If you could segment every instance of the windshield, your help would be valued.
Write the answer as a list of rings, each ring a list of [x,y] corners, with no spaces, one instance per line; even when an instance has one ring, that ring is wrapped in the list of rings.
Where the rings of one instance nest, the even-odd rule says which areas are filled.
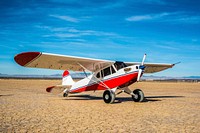
[[[118,70],[122,68],[127,67],[127,66],[124,62],[120,62],[118,61],[114,63],[114,65],[116,68]]]

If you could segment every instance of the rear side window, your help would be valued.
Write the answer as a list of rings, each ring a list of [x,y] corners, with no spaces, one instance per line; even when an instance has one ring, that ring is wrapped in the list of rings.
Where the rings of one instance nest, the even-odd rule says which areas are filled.
[[[96,76],[98,78],[100,78],[100,72],[98,72]]]

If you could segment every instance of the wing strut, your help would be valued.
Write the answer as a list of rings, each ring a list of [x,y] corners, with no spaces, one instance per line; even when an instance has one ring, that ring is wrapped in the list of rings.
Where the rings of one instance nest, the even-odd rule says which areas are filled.
[[[108,89],[112,89],[108,87],[108,86],[95,76],[92,76],[99,81],[99,82],[103,84],[98,84]],[[90,71],[84,67],[84,66],[77,62],[77,64],[81,66],[81,68],[82,66],[84,73],[86,69],[87,70]],[[91,78],[92,81],[98,83],[98,82],[92,79]]]
[[[77,64],[83,68],[83,71],[87,78],[88,76],[85,71],[86,70],[90,71],[84,67],[84,66],[77,62]]]

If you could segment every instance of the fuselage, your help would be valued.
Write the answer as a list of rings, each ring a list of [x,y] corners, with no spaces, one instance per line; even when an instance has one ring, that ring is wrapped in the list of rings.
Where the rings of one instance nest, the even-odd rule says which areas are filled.
[[[114,69],[116,70],[107,75],[106,76],[97,78],[98,73],[94,73],[87,77],[73,84],[70,90],[68,91],[71,93],[77,93],[85,91],[105,90],[108,89],[116,88],[121,88],[126,87],[132,84],[137,81],[138,71],[138,65],[135,65],[131,66],[125,67],[118,69],[120,70]],[[111,69],[110,71],[112,71]],[[105,73],[104,74],[105,76]]]

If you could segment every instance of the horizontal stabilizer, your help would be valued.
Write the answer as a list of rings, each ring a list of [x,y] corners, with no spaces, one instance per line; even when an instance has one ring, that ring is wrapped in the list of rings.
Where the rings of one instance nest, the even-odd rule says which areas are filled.
[[[55,86],[51,86],[47,88],[46,89],[47,92],[52,93],[58,94],[62,92],[66,89],[70,89],[72,87],[68,85],[57,85]]]

